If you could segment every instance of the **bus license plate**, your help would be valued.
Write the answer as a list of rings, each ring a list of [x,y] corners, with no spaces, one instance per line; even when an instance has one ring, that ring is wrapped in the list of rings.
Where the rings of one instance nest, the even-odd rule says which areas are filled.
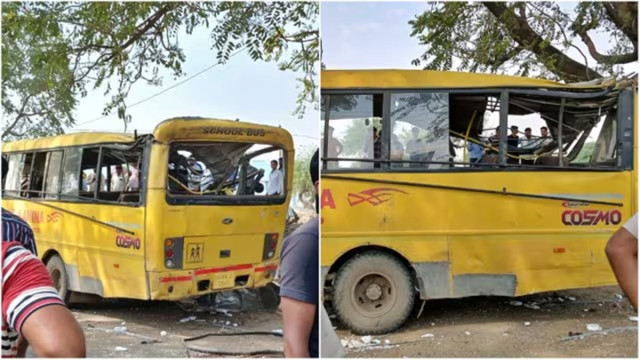
[[[230,272],[224,272],[222,273],[214,274],[212,288],[215,289],[221,289],[230,288],[234,287],[235,283],[235,277],[234,273]]]

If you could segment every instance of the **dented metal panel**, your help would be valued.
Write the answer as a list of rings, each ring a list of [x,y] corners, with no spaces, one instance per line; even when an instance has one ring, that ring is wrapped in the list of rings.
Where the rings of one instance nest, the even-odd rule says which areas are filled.
[[[463,275],[458,275],[453,277],[454,293],[454,297],[463,297],[485,295],[508,296],[516,296],[517,280],[516,275],[510,274],[465,274]]]
[[[449,270],[450,272],[449,262],[424,262],[412,264],[415,269],[419,287],[421,299],[429,299],[446,298],[450,297],[450,291]]]

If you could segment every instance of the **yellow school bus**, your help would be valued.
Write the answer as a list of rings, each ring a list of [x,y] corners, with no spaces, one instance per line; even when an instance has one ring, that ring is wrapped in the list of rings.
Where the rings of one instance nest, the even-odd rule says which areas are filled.
[[[321,261],[325,303],[335,311],[337,318],[354,332],[373,334],[394,331],[406,321],[417,300],[469,297],[478,295],[517,296],[555,290],[611,285],[616,283],[604,252],[606,241],[637,209],[637,139],[636,78],[606,79],[587,83],[565,84],[545,80],[497,75],[411,70],[325,70],[321,78],[322,123]]]
[[[263,287],[272,281],[277,267],[292,184],[294,153],[292,137],[285,129],[233,121],[198,118],[174,118],[160,123],[152,134],[138,135],[99,133],[81,133],[5,143],[2,150],[9,163],[8,174],[3,189],[3,207],[24,218],[34,230],[39,255],[47,266],[61,295],[68,300],[72,292],[95,294],[105,298],[175,300],[222,290]],[[282,176],[277,192],[270,191],[269,175],[262,164],[275,161]]]

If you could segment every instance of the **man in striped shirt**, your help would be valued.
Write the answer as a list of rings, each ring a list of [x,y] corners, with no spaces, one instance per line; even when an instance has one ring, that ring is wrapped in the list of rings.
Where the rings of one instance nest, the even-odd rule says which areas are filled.
[[[2,207],[2,241],[19,241],[23,247],[30,251],[35,255],[38,255],[33,232],[30,226],[21,218]],[[2,182],[4,184],[8,170],[8,163],[4,157],[2,159]]]
[[[36,357],[86,357],[85,339],[81,328],[71,313],[65,306],[58,294],[44,265],[36,256],[24,248],[17,242],[8,242],[2,241],[2,257],[3,261],[2,274],[2,357],[25,357],[27,347],[30,345]]]

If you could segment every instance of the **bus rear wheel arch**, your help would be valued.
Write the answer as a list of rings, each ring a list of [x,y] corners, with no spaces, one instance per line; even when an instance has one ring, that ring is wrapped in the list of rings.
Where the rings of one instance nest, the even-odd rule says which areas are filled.
[[[414,289],[414,280],[408,267],[395,256],[389,253],[374,250],[361,253],[349,259],[337,270],[331,296],[333,307],[339,320],[355,333],[360,334],[381,334],[393,331],[403,325],[409,317],[414,306],[416,295]]]
[[[69,304],[71,296],[72,291],[70,290],[68,274],[66,270],[65,264],[61,257],[57,254],[53,254],[48,257],[45,263],[50,276],[57,291],[60,296],[65,303]]]

